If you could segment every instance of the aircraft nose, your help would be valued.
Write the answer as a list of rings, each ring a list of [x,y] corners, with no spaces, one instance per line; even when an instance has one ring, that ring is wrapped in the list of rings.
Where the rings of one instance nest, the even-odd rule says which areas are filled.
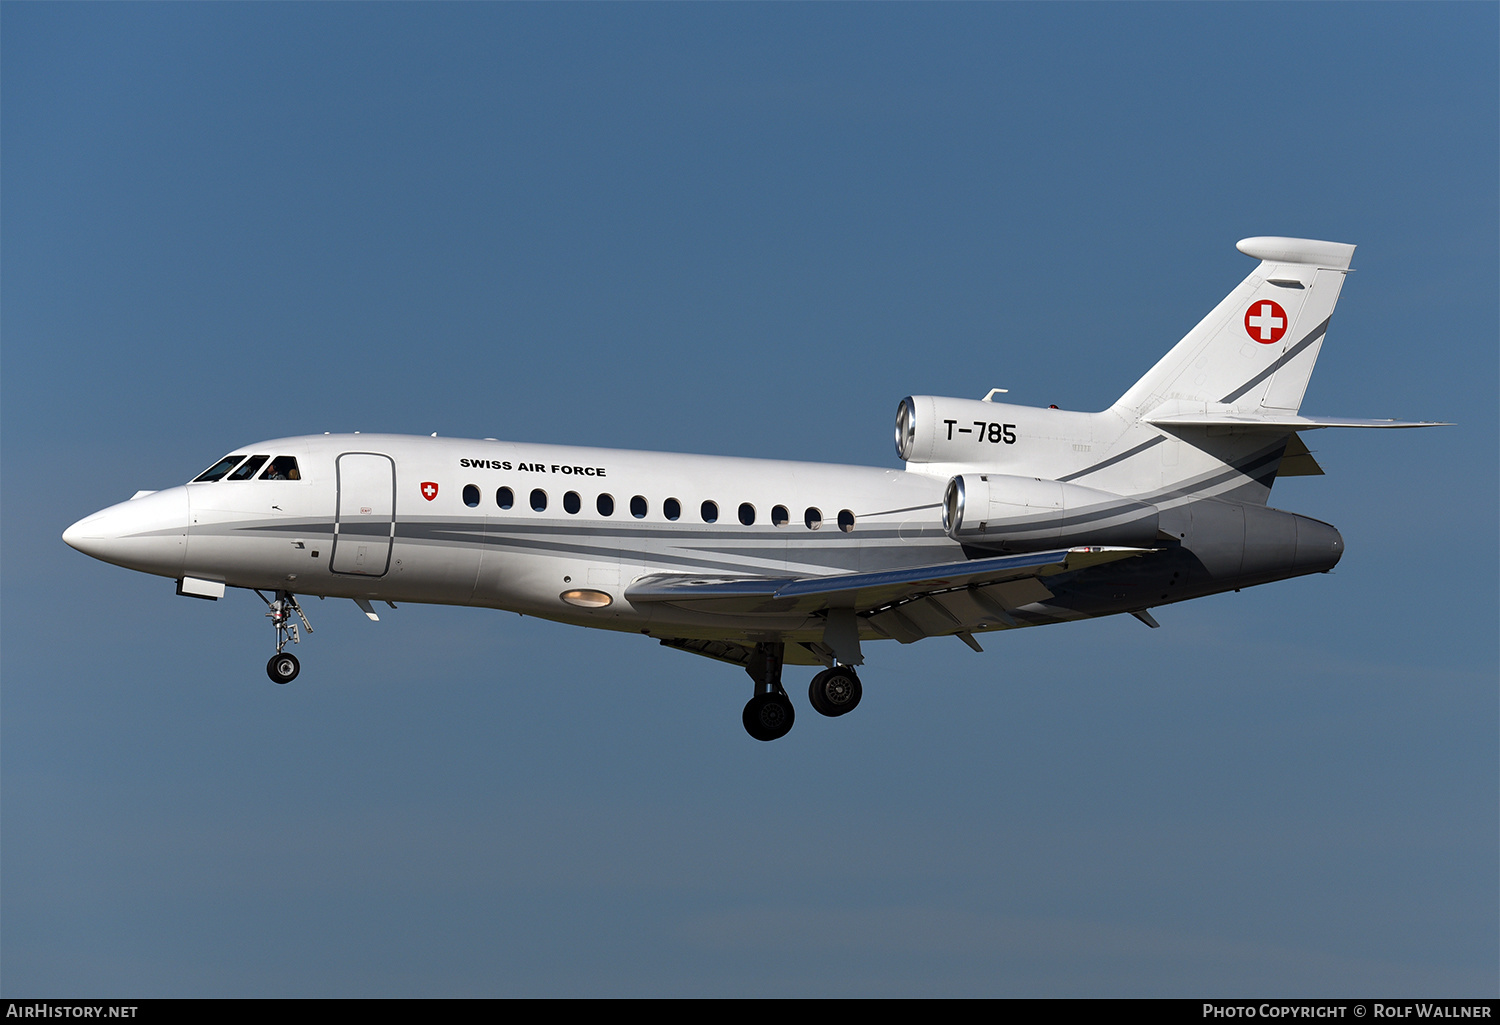
[[[79,551],[89,554],[84,546],[89,536],[87,527],[88,521],[92,517],[86,517],[67,528],[61,536],[65,543]]]
[[[69,546],[99,560],[144,572],[175,577],[180,575],[185,560],[187,535],[191,519],[186,487],[179,487],[148,494],[110,507],[79,520],[64,531],[62,538]]]

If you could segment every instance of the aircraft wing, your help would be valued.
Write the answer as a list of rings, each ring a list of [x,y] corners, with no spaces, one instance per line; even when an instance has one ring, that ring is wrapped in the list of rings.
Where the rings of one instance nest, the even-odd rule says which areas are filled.
[[[949,592],[978,593],[977,605],[993,610],[998,621],[1009,619],[1003,610],[1052,596],[1040,579],[1142,554],[1149,549],[1114,547],[1082,547],[866,573],[801,578],[715,577],[661,574],[642,577],[626,588],[625,597],[634,604],[662,602],[698,611],[725,614],[784,614],[811,613],[834,608],[866,613]]]
[[[1260,411],[1249,412],[1191,413],[1148,417],[1147,422],[1160,427],[1222,427],[1226,426],[1282,432],[1308,430],[1333,427],[1366,428],[1410,428],[1452,425],[1445,422],[1422,422],[1375,419],[1335,417],[1312,417],[1296,415],[1270,415]]]

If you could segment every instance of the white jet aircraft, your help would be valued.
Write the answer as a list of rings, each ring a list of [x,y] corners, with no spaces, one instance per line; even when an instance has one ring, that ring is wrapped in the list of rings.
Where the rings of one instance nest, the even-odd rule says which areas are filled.
[[[809,702],[821,715],[840,716],[859,704],[863,641],[954,636],[979,652],[979,633],[1126,613],[1155,628],[1152,607],[1333,568],[1344,552],[1340,533],[1328,524],[1265,505],[1277,476],[1322,474],[1298,432],[1328,427],[1418,427],[1428,423],[1299,416],[1298,411],[1355,247],[1323,241],[1257,236],[1237,245],[1259,265],[1113,406],[1095,414],[993,401],[912,395],[899,403],[894,441],[905,470],[529,444],[366,434],[284,438],[238,448],[185,485],[138,495],[74,523],[62,536],[66,544],[103,561],[177,580],[177,594],[217,600],[230,587],[254,589],[269,606],[277,648],[266,669],[277,684],[296,678],[300,662],[285,648],[308,623],[296,595],[351,598],[373,621],[375,601],[487,606],[578,625],[644,634],[667,646],[742,666],[755,683],[742,720],[752,738],[773,741],[791,729],[795,710],[782,685],[783,663],[825,667],[810,681]]]

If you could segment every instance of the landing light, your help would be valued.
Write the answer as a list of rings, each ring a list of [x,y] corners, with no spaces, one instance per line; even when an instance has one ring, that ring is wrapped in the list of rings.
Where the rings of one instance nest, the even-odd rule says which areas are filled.
[[[561,593],[559,598],[568,604],[584,608],[602,608],[611,605],[613,600],[610,594],[598,590],[588,589],[572,589]]]

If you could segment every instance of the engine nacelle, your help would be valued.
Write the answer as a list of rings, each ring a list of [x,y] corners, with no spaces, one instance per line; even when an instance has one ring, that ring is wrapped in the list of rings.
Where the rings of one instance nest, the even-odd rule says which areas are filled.
[[[1054,465],[1087,449],[1092,440],[1094,414],[939,396],[909,396],[898,405],[895,439],[898,456],[909,464],[948,464],[956,467],[968,465],[1026,476],[1025,465]]]
[[[951,538],[967,545],[1013,552],[1042,550],[1055,547],[1100,546],[1150,547],[1158,536],[1158,508],[1121,496],[1073,484],[1012,475],[969,473],[953,477],[946,488],[942,512],[944,529]]]

